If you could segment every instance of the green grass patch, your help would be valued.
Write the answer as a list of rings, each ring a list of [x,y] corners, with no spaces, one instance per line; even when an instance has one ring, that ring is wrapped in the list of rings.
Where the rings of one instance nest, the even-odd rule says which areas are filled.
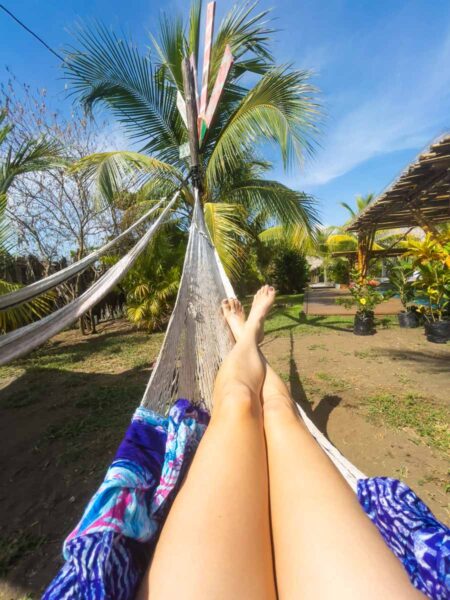
[[[333,389],[333,391],[343,391],[350,388],[351,384],[341,379],[329,374],[325,372],[317,372],[315,375],[318,379],[325,382],[330,385]]]
[[[22,531],[17,531],[12,534],[7,536],[0,537],[0,577],[5,577],[13,566],[24,556],[38,550],[41,546],[47,542],[46,536],[33,534],[33,533]]]
[[[292,333],[299,334],[309,334],[313,332],[317,334],[331,330],[346,331],[352,328],[353,324],[353,316],[307,316],[303,311],[303,304],[304,294],[296,294],[277,296],[274,306],[266,320],[265,327],[266,334],[289,335]],[[247,297],[243,303],[247,313],[251,305],[252,297]]]
[[[382,393],[368,398],[369,419],[378,424],[382,423],[395,429],[411,429],[430,446],[448,452],[450,451],[450,411],[445,408],[435,406],[428,400],[412,393],[401,397],[386,393]]]
[[[110,372],[119,366],[124,370],[148,366],[156,356],[161,345],[164,333],[149,334],[143,331],[129,331],[122,333],[108,333],[85,337],[72,344],[61,344],[58,340],[42,346],[26,357],[16,361],[11,365],[0,367],[0,378],[6,378],[18,376],[26,370],[34,368],[45,369],[54,369],[72,371]]]

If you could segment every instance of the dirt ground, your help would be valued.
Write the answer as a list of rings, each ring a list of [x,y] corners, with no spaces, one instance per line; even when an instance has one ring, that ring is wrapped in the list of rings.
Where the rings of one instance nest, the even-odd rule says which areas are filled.
[[[2,479],[0,483],[0,599],[36,598],[61,564],[61,542],[77,521],[87,501],[98,485],[128,422],[133,409],[139,403],[162,337],[132,331],[124,322],[105,327],[101,335],[87,340],[74,331],[63,333],[31,358],[0,370],[0,438],[2,442]],[[319,427],[348,459],[369,476],[386,475],[402,479],[414,489],[442,521],[450,523],[448,500],[448,414],[450,395],[450,345],[433,345],[426,341],[421,330],[380,329],[376,335],[365,338],[355,337],[344,323],[321,327],[282,327],[267,335],[263,348],[274,367],[290,385],[295,400],[305,408]]]

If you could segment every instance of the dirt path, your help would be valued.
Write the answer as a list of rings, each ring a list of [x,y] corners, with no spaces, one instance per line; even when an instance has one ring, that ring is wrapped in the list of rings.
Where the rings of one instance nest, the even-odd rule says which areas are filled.
[[[162,338],[131,331],[128,325],[120,323],[109,326],[97,338],[82,338],[74,331],[61,334],[51,344],[30,357],[0,371],[0,436],[2,440],[2,478],[0,482],[0,599],[36,598],[55,573],[61,562],[61,542],[79,518],[86,503],[100,482],[143,391]],[[331,329],[308,326],[305,331],[291,335],[289,329],[267,336],[263,348],[279,373],[290,382],[294,397],[308,410],[317,424],[346,456],[368,475],[388,475],[405,480],[444,522],[450,522],[446,494],[448,462],[442,448],[448,433],[442,420],[448,405],[450,346],[437,346],[427,343],[420,330],[386,329],[372,337],[358,338],[338,324]],[[401,425],[406,418],[408,427]]]

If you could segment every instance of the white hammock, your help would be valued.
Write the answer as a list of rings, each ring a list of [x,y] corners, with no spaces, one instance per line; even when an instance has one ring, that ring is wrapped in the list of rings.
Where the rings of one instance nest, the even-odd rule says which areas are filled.
[[[178,190],[159,216],[150,226],[145,234],[125,256],[111,268],[87,290],[82,295],[53,313],[37,321],[6,334],[0,337],[0,366],[29,352],[74,322],[99,302],[125,275],[148,244],[150,240],[168,215],[170,210],[175,203],[180,192]]]
[[[57,286],[78,274],[95,262],[112,247],[134,230],[137,226],[143,222],[161,206],[165,199],[164,198],[148,211],[134,223],[115,238],[90,254],[76,262],[59,271],[31,284],[12,292],[0,296],[0,311],[22,303],[42,294],[48,290]]]
[[[140,405],[164,414],[177,398],[186,398],[211,410],[212,394],[216,374],[221,362],[233,346],[233,338],[220,309],[221,299],[235,295],[207,231],[197,193],[195,189],[195,203],[182,275],[175,305],[160,352]],[[178,196],[178,191],[161,214],[134,248],[81,296],[68,305],[39,321],[0,337],[0,365],[5,363],[32,350],[73,322],[98,302],[128,271],[163,221]],[[299,412],[311,433],[351,486],[356,492],[356,482],[365,476],[337,450],[314,425],[299,406]]]

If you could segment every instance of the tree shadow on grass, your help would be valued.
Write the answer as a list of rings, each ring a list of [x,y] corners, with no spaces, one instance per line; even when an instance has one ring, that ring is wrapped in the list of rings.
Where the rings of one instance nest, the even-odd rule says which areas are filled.
[[[352,333],[353,329],[352,323],[347,325],[341,321],[331,321],[332,317],[328,316],[320,315],[312,317],[307,315],[302,311],[299,315],[299,317],[295,317],[289,313],[283,312],[277,313],[294,322],[290,325],[287,325],[273,329],[268,328],[266,333],[270,334],[286,330],[290,331],[300,325],[308,325],[312,327],[319,327],[343,332]]]
[[[10,584],[38,596],[56,573],[61,563],[62,542],[80,518],[87,502],[98,486],[121,440],[135,408],[140,402],[149,376],[148,369],[136,368],[117,374],[76,372],[63,369],[31,367],[0,391],[0,438],[2,442],[2,477],[0,481],[0,575]]]
[[[92,356],[92,354],[98,351],[109,347],[108,342],[118,341],[123,340],[130,344],[130,333],[140,336],[135,343],[140,343],[141,337],[145,337],[145,333],[136,331],[131,328],[128,330],[121,329],[107,330],[102,330],[99,324],[97,334],[93,334],[81,337],[69,343],[62,339],[54,338],[25,357],[15,361],[14,365],[18,366],[29,367],[30,360],[37,359],[39,360],[45,357],[51,358],[57,356],[72,354],[76,357],[80,358]]]
[[[339,405],[342,400],[341,396],[327,394],[322,397],[317,406],[313,408],[312,404],[308,399],[301,381],[294,355],[294,337],[292,331],[290,333],[290,357],[289,361],[290,365],[289,376],[289,380],[291,393],[294,400],[305,412],[327,439],[329,439],[327,428],[328,423],[331,412]]]
[[[435,348],[426,351],[406,350],[400,350],[393,348],[377,348],[376,353],[393,361],[399,361],[412,362],[416,365],[418,370],[429,373],[450,373],[450,354],[444,345],[443,349]]]

